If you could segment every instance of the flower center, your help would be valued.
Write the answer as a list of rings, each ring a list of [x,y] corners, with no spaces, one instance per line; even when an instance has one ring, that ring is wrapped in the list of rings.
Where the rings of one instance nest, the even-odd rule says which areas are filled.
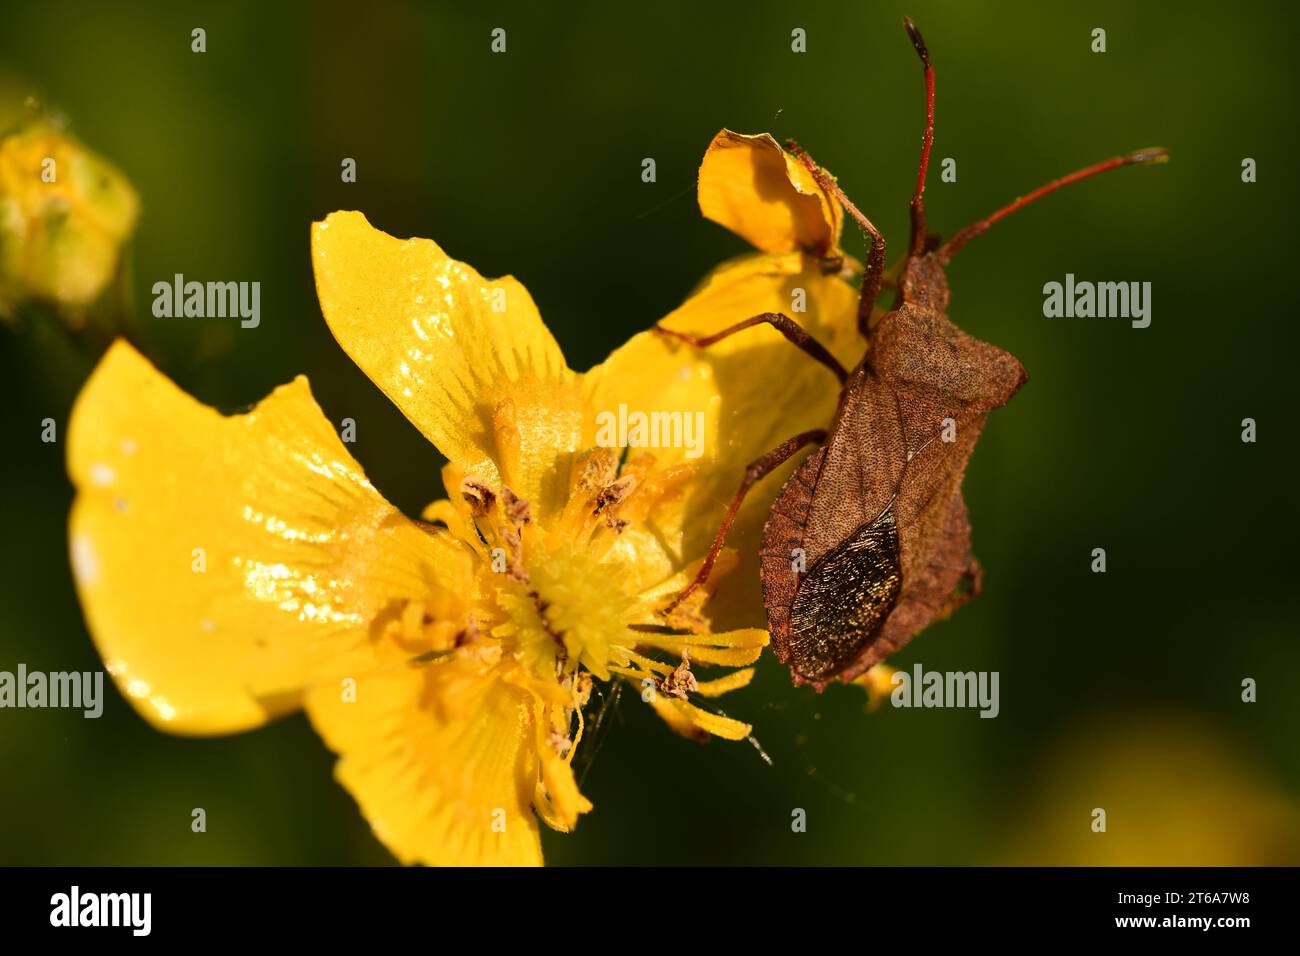
[[[524,576],[493,573],[497,607],[503,619],[492,631],[522,663],[541,678],[575,672],[580,665],[601,679],[609,679],[608,665],[624,656],[614,648],[623,638],[634,599],[619,586],[624,575],[616,563],[602,560],[575,547],[573,541],[559,541],[549,550],[545,548],[543,532],[528,535],[523,548]]]
[[[568,671],[580,664],[601,678],[608,678],[607,666],[611,659],[611,646],[624,638],[628,610],[634,601],[620,588],[620,568],[568,547],[540,555],[527,562],[531,586],[530,594],[549,633],[561,643]]]

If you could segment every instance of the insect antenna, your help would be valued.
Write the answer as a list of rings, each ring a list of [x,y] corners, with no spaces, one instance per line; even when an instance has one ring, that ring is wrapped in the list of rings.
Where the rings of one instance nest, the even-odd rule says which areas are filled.
[[[990,226],[1031,202],[1064,186],[1102,172],[1129,165],[1144,165],[1165,162],[1170,158],[1166,149],[1157,147],[1138,150],[1097,163],[1052,181],[1017,199],[988,216],[964,228],[947,240],[937,251],[937,258],[945,267],[953,256],[973,238],[987,231]]]
[[[935,94],[935,73],[924,39],[913,21],[905,15],[903,22],[910,39],[922,62],[924,74],[925,106],[925,122],[919,167],[914,193],[910,202],[911,228],[909,255],[913,256],[922,254],[926,240],[926,216],[922,198],[925,187],[934,134]]]

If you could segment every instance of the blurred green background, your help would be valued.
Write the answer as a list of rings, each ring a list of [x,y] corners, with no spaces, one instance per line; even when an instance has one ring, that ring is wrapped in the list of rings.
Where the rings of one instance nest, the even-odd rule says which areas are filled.
[[[697,215],[693,184],[703,150],[718,127],[798,137],[900,248],[920,133],[920,69],[898,21],[908,12],[924,30],[938,70],[937,156],[958,159],[957,183],[930,178],[931,228],[948,233],[1048,178],[1121,151],[1163,144],[1174,161],[1088,181],[1015,216],[967,249],[951,269],[954,321],[1020,356],[1031,382],[990,424],[965,482],[986,593],[910,645],[892,664],[1001,672],[1001,716],[983,721],[972,711],[866,710],[860,689],[797,690],[770,656],[752,687],[725,700],[726,712],[751,720],[772,765],[746,744],[695,745],[670,735],[640,701],[627,699],[584,784],[596,807],[572,835],[544,835],[549,863],[1300,863],[1300,649],[1297,645],[1296,267],[1296,18],[1292,4],[995,3],[660,3],[503,6],[469,12],[469,4],[15,4],[5,10],[0,62],[43,88],[87,146],[123,168],[143,197],[132,279],[145,333],[168,374],[204,402],[234,410],[304,371],[327,415],[361,422],[353,452],[388,498],[412,514],[437,493],[440,457],[334,344],[314,300],[307,225],[335,208],[357,208],[390,234],[428,236],[487,275],[514,273],[531,291],[574,368],[585,369],[677,304],[701,275],[745,244]],[[300,715],[238,738],[190,741],[154,733],[109,686],[104,717],[93,722],[72,711],[0,710],[0,863],[390,863],[331,770],[333,758]],[[65,445],[39,442],[41,418],[66,416],[94,360],[48,323],[0,331],[4,466],[0,510],[0,670],[97,668],[67,567]],[[151,318],[149,287],[173,275],[262,281],[262,325]],[[1119,320],[1043,319],[1041,287],[1070,271],[1082,278],[1153,282],[1153,325],[1140,331]],[[1089,573],[1091,548],[1107,548],[1109,573]],[[489,53],[489,31],[507,28],[508,54]],[[190,808],[207,808],[208,833],[190,833]],[[357,159],[358,183],[340,183],[340,158]],[[1090,811],[1108,809],[1108,834],[1090,833]],[[1259,702],[1240,702],[1242,678],[1259,681]],[[1242,158],[1258,160],[1258,183],[1241,183]],[[1258,420],[1259,442],[1242,444],[1240,421]],[[189,52],[193,27],[207,29],[207,53]],[[792,28],[807,30],[808,53],[790,52]],[[1107,53],[1090,52],[1092,28],[1107,29]],[[640,160],[655,157],[659,181],[642,183]],[[791,833],[792,808],[807,810],[807,833]]]

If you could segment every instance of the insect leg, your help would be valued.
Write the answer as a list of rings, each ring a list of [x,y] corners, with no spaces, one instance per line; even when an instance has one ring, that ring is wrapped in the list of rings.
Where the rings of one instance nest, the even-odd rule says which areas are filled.
[[[665,615],[671,612],[707,580],[746,494],[759,481],[792,457],[801,449],[810,444],[819,444],[825,440],[827,433],[824,429],[817,429],[794,436],[749,464],[737,493],[727,511],[711,547],[695,577],[664,610]]]
[[[860,333],[865,338],[870,338],[869,321],[874,304],[882,285],[885,266],[886,245],[883,235],[846,195],[832,176],[822,167],[794,140],[787,140],[787,146],[803,163],[818,184],[827,195],[834,196],[870,238],[870,245],[860,293],[858,312],[858,324]]]
[[[848,373],[841,363],[819,342],[785,314],[768,312],[757,315],[708,336],[699,336],[672,330],[656,325],[654,330],[697,347],[706,347],[743,330],[762,324],[769,324],[778,330],[786,339],[832,371],[843,386]]]

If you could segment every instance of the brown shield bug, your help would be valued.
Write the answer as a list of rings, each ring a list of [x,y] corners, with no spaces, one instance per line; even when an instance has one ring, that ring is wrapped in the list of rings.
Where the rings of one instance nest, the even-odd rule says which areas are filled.
[[[699,573],[666,610],[671,611],[706,580],[745,495],[759,480],[807,446],[818,446],[786,482],[770,511],[761,548],[761,579],[769,629],[778,658],[789,665],[796,684],[810,683],[820,690],[833,680],[850,681],[906,644],[918,632],[980,592],[981,572],[970,551],[970,528],[961,481],[988,413],[1007,402],[1028,377],[1016,357],[957,328],[945,315],[950,296],[944,270],[957,250],[1011,212],[1062,186],[1106,170],[1168,159],[1164,149],[1144,149],[1106,160],[1046,184],[941,242],[927,234],[923,195],[934,130],[934,72],[925,43],[910,18],[903,22],[923,64],[926,118],[917,180],[911,202],[911,235],[908,249],[896,273],[894,307],[872,323],[873,305],[884,284],[885,241],[877,229],[842,192],[832,177],[794,143],[788,144],[828,194],[836,197],[870,239],[856,320],[868,349],[851,372],[787,315],[766,312],[704,338],[660,328],[661,332],[701,347],[758,324],[769,324],[835,374],[841,385],[837,411],[826,429],[799,434],[751,463]]]

